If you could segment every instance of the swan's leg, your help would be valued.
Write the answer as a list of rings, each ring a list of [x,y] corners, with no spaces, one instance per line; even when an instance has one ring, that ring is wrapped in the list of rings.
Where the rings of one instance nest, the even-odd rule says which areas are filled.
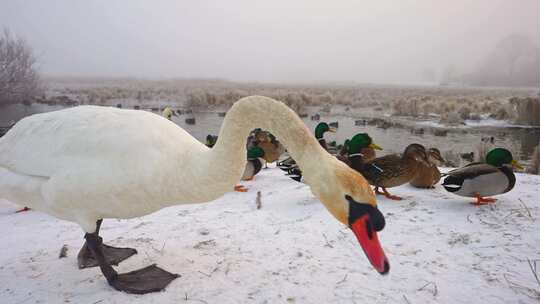
[[[97,229],[96,232],[85,234],[86,243],[97,261],[102,272],[110,285],[117,290],[137,294],[144,294],[163,290],[172,280],[176,279],[179,275],[170,273],[158,267],[154,264],[141,269],[126,273],[118,274],[111,265],[107,261],[103,251],[102,240],[99,236]]]
[[[119,263],[137,253],[136,249],[128,248],[118,248],[110,246],[103,244],[100,240],[100,245],[102,248],[103,254],[107,262],[112,265],[118,265]],[[90,250],[86,241],[78,255],[78,265],[79,269],[99,266],[98,262]],[[96,230],[95,234],[99,236],[99,231],[101,226],[102,220],[98,220],[96,224]]]
[[[383,192],[384,196],[390,199],[395,200],[401,200],[404,198],[395,195],[391,195],[386,189],[385,187],[382,187]]]

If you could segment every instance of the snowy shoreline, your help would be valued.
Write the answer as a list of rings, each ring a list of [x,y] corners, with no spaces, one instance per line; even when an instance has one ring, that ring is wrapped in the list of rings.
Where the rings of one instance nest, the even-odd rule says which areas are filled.
[[[139,254],[120,264],[119,271],[128,271],[153,263],[183,276],[170,284],[164,292],[138,296],[114,291],[106,283],[98,269],[77,270],[76,255],[83,242],[83,233],[76,224],[59,220],[39,212],[13,213],[18,207],[0,199],[0,223],[3,233],[0,238],[0,297],[7,303],[170,303],[395,303],[528,303],[537,303],[540,289],[533,276],[527,260],[536,261],[540,259],[540,202],[537,198],[540,187],[540,176],[517,174],[517,184],[515,190],[500,196],[496,205],[477,207],[470,205],[468,199],[451,195],[439,186],[434,190],[422,190],[404,186],[391,189],[392,193],[405,196],[405,200],[397,202],[378,197],[379,207],[386,217],[387,225],[379,236],[391,264],[390,274],[382,277],[372,269],[350,230],[335,221],[305,185],[297,183],[284,176],[279,169],[263,170],[253,181],[244,183],[251,190],[247,193],[228,193],[212,203],[170,207],[145,217],[128,220],[105,219],[102,234],[106,243],[118,246],[129,246],[138,249]],[[262,208],[258,211],[254,201],[258,190],[262,192]],[[68,249],[67,258],[59,259],[58,255],[64,243]]]

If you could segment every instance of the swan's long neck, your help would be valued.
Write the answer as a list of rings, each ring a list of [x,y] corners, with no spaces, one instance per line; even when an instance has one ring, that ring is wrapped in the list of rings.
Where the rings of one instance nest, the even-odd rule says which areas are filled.
[[[269,131],[277,137],[284,145],[303,171],[306,177],[313,175],[323,159],[328,156],[302,121],[292,110],[282,103],[266,97],[258,96],[250,96],[237,101],[226,114],[217,142],[213,148],[208,151],[202,159],[205,163],[208,181],[224,191],[231,191],[233,185],[239,181],[246,163],[246,141],[250,131],[256,128],[261,128]]]

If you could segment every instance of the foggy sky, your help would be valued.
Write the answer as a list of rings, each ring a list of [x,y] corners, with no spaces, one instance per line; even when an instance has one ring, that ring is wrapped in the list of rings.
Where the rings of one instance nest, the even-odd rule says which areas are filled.
[[[425,70],[430,69],[438,73],[451,65],[459,71],[471,71],[486,57],[500,39],[514,33],[529,35],[535,43],[540,43],[540,0],[526,0],[388,1],[317,1],[313,0],[231,1],[145,1],[122,0],[110,1],[36,0],[32,1],[0,1],[0,25],[24,37],[34,48],[39,59],[41,72],[52,75],[95,76],[128,76],[152,78],[184,77],[219,78],[241,81],[280,82],[326,82],[412,83],[421,81]]]

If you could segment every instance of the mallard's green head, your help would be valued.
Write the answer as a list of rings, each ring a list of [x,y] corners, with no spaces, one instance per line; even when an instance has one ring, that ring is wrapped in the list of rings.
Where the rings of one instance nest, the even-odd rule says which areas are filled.
[[[262,158],[264,155],[265,154],[263,149],[257,146],[253,146],[255,147],[251,147],[247,152],[247,159],[250,160],[258,158]]]
[[[366,133],[361,133],[357,134],[352,138],[348,141],[345,141],[345,145],[348,145],[348,149],[350,154],[360,153],[361,149],[366,148],[370,148],[378,150],[382,150],[382,148],[374,143],[373,142],[372,138]]]
[[[502,148],[495,148],[490,151],[486,156],[486,163],[487,163],[496,167],[500,167],[504,165],[511,165],[516,168],[520,169],[524,169],[523,168],[517,161],[513,159],[511,152],[506,149]]]
[[[206,146],[211,147],[213,147],[217,141],[217,136],[216,136],[209,134],[208,134],[206,138]]]
[[[331,127],[326,123],[324,122],[322,122],[318,124],[315,129],[315,137],[318,139],[322,139],[324,135],[325,132],[336,132],[336,129]]]

